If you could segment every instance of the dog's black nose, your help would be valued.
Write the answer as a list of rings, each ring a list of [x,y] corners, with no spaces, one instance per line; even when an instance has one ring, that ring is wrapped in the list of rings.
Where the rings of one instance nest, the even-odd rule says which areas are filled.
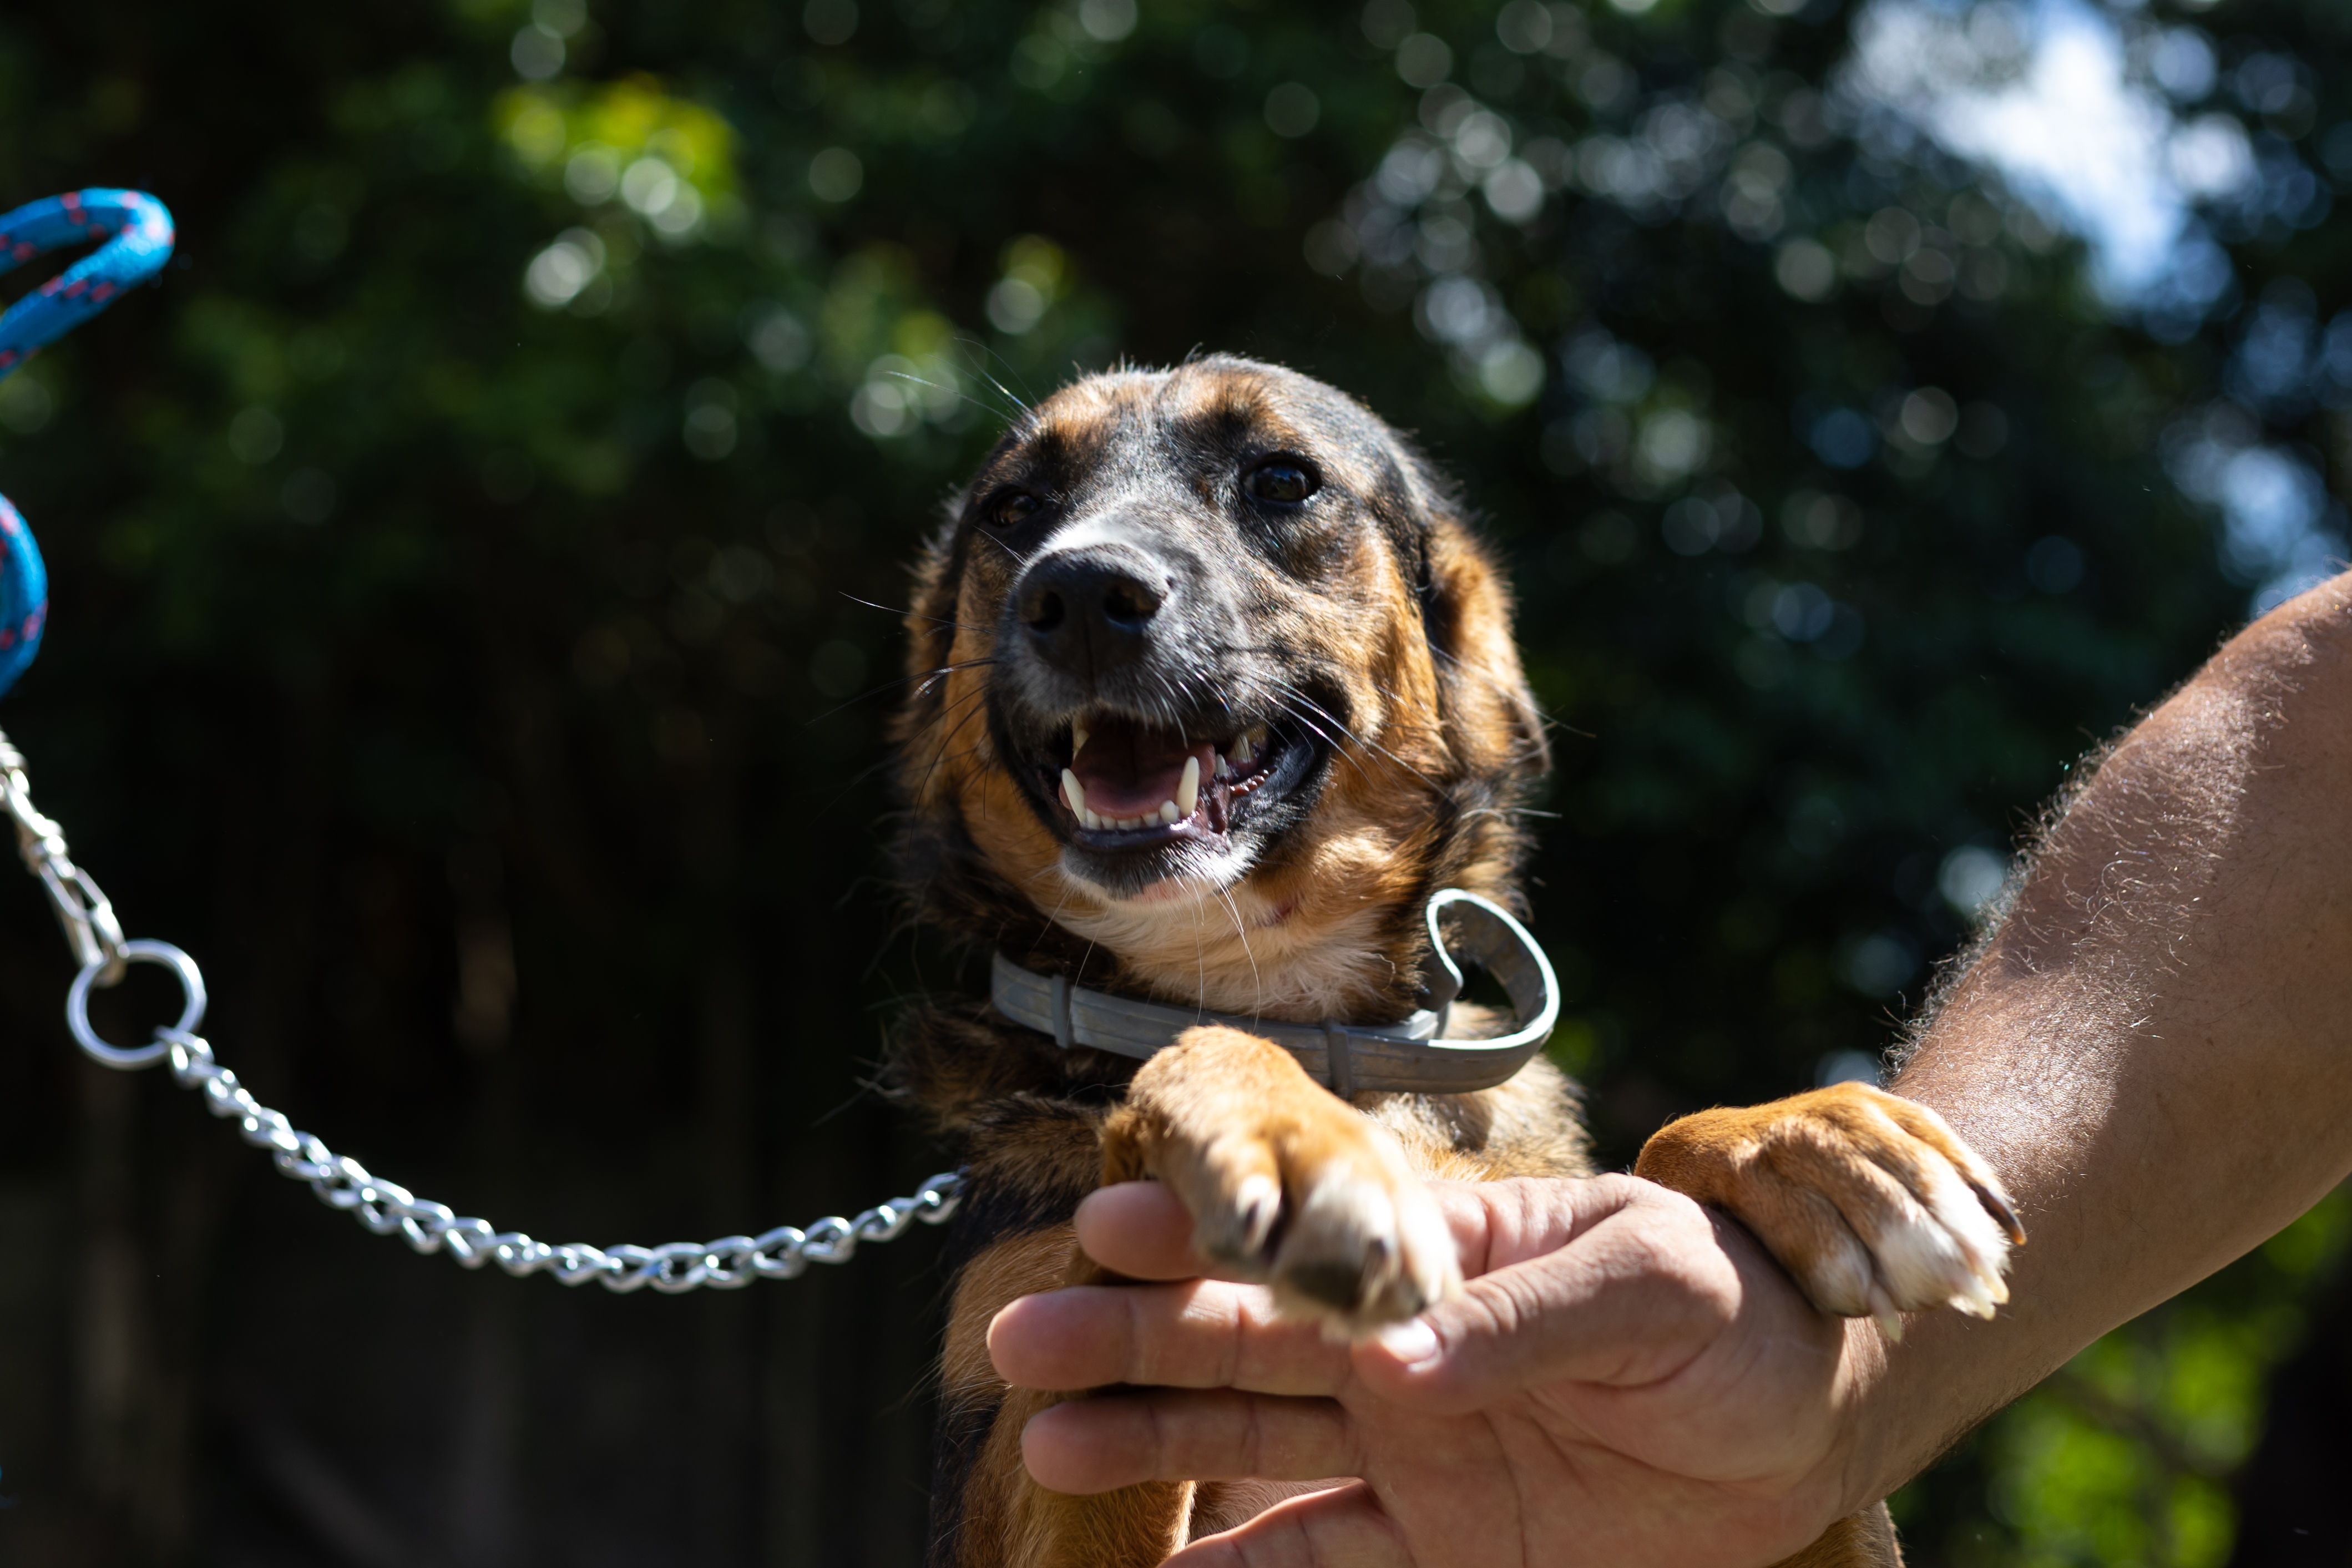
[[[1024,575],[1018,600],[1020,616],[1037,651],[1050,662],[1080,676],[1101,673],[1135,659],[1143,652],[1153,618],[1165,604],[1171,585],[1164,576],[1156,581],[1136,563],[1082,551],[1041,559]]]

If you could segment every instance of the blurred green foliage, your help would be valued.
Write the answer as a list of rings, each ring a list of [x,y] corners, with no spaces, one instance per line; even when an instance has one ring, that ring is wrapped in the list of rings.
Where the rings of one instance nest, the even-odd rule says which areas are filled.
[[[175,270],[0,388],[0,479],[41,532],[57,599],[47,650],[6,712],[47,803],[138,930],[183,942],[215,976],[215,1039],[263,1096],[404,1183],[537,1234],[714,1234],[867,1202],[932,1166],[908,1129],[859,1089],[895,998],[958,981],[890,925],[874,851],[879,721],[897,660],[900,563],[1008,412],[1083,368],[1216,347],[1278,358],[1352,389],[1447,463],[1512,560],[1528,658],[1560,754],[1534,901],[1570,998],[1555,1052],[1589,1084],[1603,1150],[1622,1160],[1667,1115],[1866,1068],[2000,879],[2009,846],[2069,767],[2340,537],[2352,339],[2342,324],[2347,13],[2325,0],[2152,1],[2096,11],[2133,89],[2252,171],[2197,199],[2170,282],[2136,301],[2101,293],[2061,207],[1939,145],[1919,104],[1873,100],[1852,63],[1890,0],[1310,6],[1260,0],[840,0],[170,7],[123,1],[0,17],[0,185],[24,198],[101,182],[152,189],[182,221]],[[170,1095],[76,1069],[53,1011],[66,971],[36,900],[0,905],[0,1056],[34,1099],[65,1105],[0,1153],[0,1227],[56,1264],[0,1292],[0,1331],[44,1354],[0,1388],[0,1469],[25,1505],[0,1519],[29,1562],[814,1561],[915,1561],[932,1290],[919,1247],[752,1297],[644,1305],[452,1273],[343,1231]],[[2225,1273],[2095,1345],[1897,1500],[1918,1563],[2205,1564],[2228,1561],[2270,1371],[2340,1316],[2341,1199]],[[2042,12],[1958,4],[1906,11],[1999,86]]]

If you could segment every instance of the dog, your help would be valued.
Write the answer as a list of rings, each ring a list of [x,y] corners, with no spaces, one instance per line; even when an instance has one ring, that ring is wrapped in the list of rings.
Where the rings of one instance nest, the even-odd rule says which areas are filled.
[[[1544,726],[1519,665],[1505,579],[1440,472],[1368,408],[1308,376],[1237,357],[1085,376],[1023,415],[988,456],[920,559],[911,612],[908,695],[894,718],[898,874],[915,916],[1034,976],[1243,1019],[1394,1025],[1438,994],[1427,907],[1446,888],[1517,908],[1527,796],[1549,766]],[[1498,1085],[1465,1093],[1334,1092],[1250,1026],[1204,1022],[1143,1062],[1017,1023],[992,1002],[927,1003],[900,1026],[890,1081],[961,1149],[969,1183],[949,1247],[953,1292],[941,1367],[929,1562],[936,1568],[1138,1568],[1250,1517],[1283,1493],[1265,1483],[1148,1484],[1087,1499],[1045,1492],[1022,1467],[1020,1428],[1060,1395],[1007,1389],[983,1343],[992,1315],[1020,1295],[1105,1278],[1075,1247],[1073,1211],[1099,1184],[1156,1177],[1187,1205],[1201,1251],[1270,1285],[1282,1310],[1352,1335],[1411,1316],[1459,1289],[1459,1264],[1423,1179],[1591,1175],[1573,1087],[1539,1056]],[[1753,1231],[1820,1310],[1881,1318],[1948,1303],[1990,1317],[2019,1226],[1994,1173],[1927,1108],[1852,1083],[1750,1110],[1716,1110],[1670,1124],[1645,1145],[1635,1173],[1727,1210]],[[1842,1522],[1791,1563],[1842,1568],[1901,1561],[1883,1505]],[[1507,1021],[1457,1004],[1453,1033],[1500,1034]]]

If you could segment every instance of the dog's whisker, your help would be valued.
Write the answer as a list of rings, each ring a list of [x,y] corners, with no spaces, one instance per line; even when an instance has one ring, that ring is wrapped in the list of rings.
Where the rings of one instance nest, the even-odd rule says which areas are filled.
[[[1377,753],[1412,775],[1433,792],[1443,793],[1444,785],[1386,748],[1356,733],[1306,693],[1288,682],[1277,682],[1293,701],[1303,704],[1357,746]],[[1305,721],[1305,714],[1293,706],[1291,711]],[[1330,737],[1318,729],[1317,732],[1328,741]]]
[[[987,711],[985,703],[977,700],[983,694],[976,689],[962,703],[969,710],[940,736],[929,763],[925,769],[922,782],[913,793],[919,800],[929,794],[932,779],[947,759],[947,747],[958,732],[975,717],[982,716]],[[940,721],[944,722],[947,713],[940,714]]]
[[[1555,729],[1587,739],[1594,738],[1564,723],[1547,711],[1536,699],[1532,690],[1522,684],[1515,684],[1475,663],[1432,644],[1432,653],[1438,661],[1474,676],[1486,684],[1508,705],[1522,710],[1534,719],[1538,734]]]
[[[903,609],[864,599],[841,590],[839,597],[858,605],[881,611],[902,618],[920,621],[958,630],[985,633],[987,628],[919,613],[910,608]]]
[[[996,535],[984,529],[975,529],[974,532],[980,537],[997,546],[1019,567],[1027,567],[1029,559]]]
[[[1253,1014],[1263,1012],[1264,1004],[1264,984],[1250,941],[1246,925],[1230,888],[1215,889],[1215,895],[1227,912],[1234,927],[1236,938],[1250,966],[1253,982]]]
[[[951,341],[959,347],[977,350],[981,355],[1003,364],[1015,380],[1021,379],[1017,368],[983,341],[970,336],[959,335]],[[1034,411],[1030,404],[1013,393],[985,369],[974,367],[973,374],[994,389],[1024,416],[1034,416]]]
[[[999,660],[992,657],[956,662],[887,682],[850,699],[809,719],[805,723],[813,725],[876,697],[911,685],[918,685],[917,696],[927,696],[937,681],[955,673],[997,664]]]
[[[1009,416],[1005,409],[991,405],[973,396],[960,385],[950,387],[908,372],[895,371],[885,373],[891,376],[934,391],[946,392],[952,397],[995,417],[1005,418]],[[994,388],[1010,398],[1000,384]]]

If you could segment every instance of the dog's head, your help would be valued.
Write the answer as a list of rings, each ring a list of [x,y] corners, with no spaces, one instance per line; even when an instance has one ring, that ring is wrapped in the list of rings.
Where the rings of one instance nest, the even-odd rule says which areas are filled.
[[[1510,897],[1520,846],[1512,810],[1549,758],[1512,640],[1505,588],[1434,470],[1383,422],[1332,387],[1274,366],[1215,356],[1170,370],[1093,375],[1065,389],[1024,417],[982,464],[926,559],[912,616],[911,693],[898,721],[908,879],[925,915],[1014,949],[1086,959],[1088,983],[1129,985],[1228,1012],[1360,1018],[1410,1010],[1421,982],[1420,906],[1441,885]]]

